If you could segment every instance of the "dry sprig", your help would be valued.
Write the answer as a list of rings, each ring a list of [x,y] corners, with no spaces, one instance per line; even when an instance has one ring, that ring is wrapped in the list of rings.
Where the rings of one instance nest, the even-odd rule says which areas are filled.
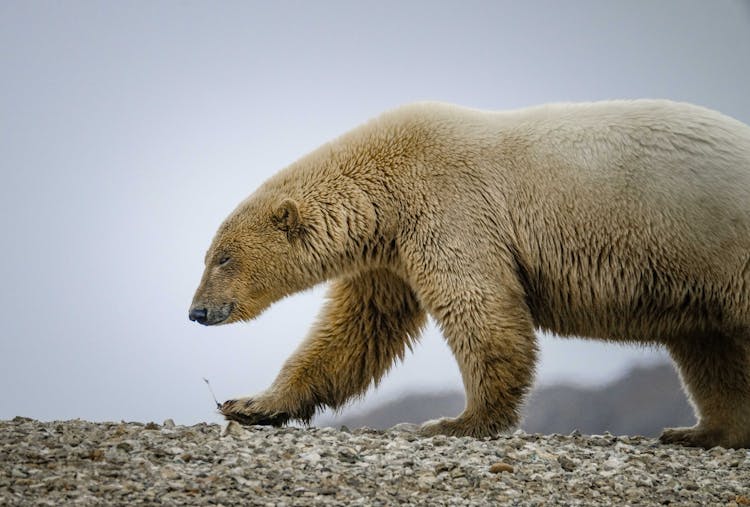
[[[203,380],[206,384],[215,403],[217,407],[217,408],[221,408],[222,405],[218,401],[216,396],[212,389],[209,380],[203,376]]]

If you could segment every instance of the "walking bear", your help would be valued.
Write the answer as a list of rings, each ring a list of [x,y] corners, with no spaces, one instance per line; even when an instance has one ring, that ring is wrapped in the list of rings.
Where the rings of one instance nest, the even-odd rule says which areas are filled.
[[[467,397],[464,413],[424,424],[422,433],[484,437],[513,428],[519,421],[519,407],[532,382],[537,358],[536,328],[559,335],[663,345],[673,357],[699,420],[695,427],[664,430],[661,441],[696,446],[750,447],[750,127],[718,112],[662,99],[550,105],[505,112],[487,112],[438,103],[413,104],[388,112],[309,154],[268,180],[230,214],[220,227],[206,255],[204,273],[190,309],[190,319],[209,326],[252,319],[277,300],[325,281],[332,281],[326,303],[316,324],[266,392],[225,402],[220,409],[226,418],[246,424],[283,424],[290,420],[309,421],[319,407],[339,407],[380,379],[418,338],[428,314],[436,320],[458,363]]]

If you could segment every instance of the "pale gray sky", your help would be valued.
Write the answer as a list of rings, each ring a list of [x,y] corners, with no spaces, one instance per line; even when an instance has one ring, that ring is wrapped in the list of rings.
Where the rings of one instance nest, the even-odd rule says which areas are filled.
[[[220,399],[265,389],[306,331],[321,304],[322,288],[282,301],[253,323],[214,328],[201,327],[187,321],[187,310],[202,270],[203,254],[223,217],[267,177],[313,148],[386,109],[415,100],[444,100],[478,108],[505,109],[554,101],[657,97],[688,101],[712,107],[750,124],[750,6],[741,0],[536,1],[220,2],[165,1],[99,2],[84,1],[48,2],[4,0],[0,4],[0,225],[2,229],[0,356],[0,419],[23,415],[44,419],[161,420],[170,416],[183,423],[217,419],[201,377],[209,377]],[[545,339],[538,380],[596,382],[620,374],[633,361],[653,360],[655,353],[589,342]],[[395,395],[411,387],[461,388],[457,367],[437,332],[432,327],[417,350],[365,402]]]

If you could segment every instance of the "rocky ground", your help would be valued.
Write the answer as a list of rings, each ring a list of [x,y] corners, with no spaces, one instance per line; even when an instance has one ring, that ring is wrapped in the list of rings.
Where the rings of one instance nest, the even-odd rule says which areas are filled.
[[[643,437],[533,435],[521,433],[483,440],[443,437],[421,438],[413,433],[413,427],[396,427],[390,431],[244,427],[233,424],[224,429],[217,425],[176,426],[170,420],[161,425],[150,423],[93,423],[84,421],[42,422],[18,417],[10,421],[0,421],[0,505],[134,504],[309,505],[530,505],[655,504],[750,505],[750,451],[716,448],[708,451],[661,445]]]

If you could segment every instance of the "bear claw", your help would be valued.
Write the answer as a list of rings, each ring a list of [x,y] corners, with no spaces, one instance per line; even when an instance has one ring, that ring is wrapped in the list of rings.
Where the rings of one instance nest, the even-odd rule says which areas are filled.
[[[277,413],[271,414],[252,410],[253,402],[252,398],[245,400],[229,400],[223,403],[218,411],[229,421],[234,421],[245,426],[259,425],[268,426],[281,426],[289,420],[289,415],[285,413]]]

